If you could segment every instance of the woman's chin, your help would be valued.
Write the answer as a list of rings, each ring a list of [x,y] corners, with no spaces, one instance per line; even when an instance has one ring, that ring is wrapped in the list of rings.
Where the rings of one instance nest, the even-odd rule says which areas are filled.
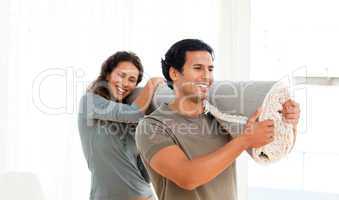
[[[120,102],[124,99],[123,95],[117,94],[113,94],[113,96],[115,100]]]
[[[117,101],[121,102],[127,98],[130,93],[126,94],[119,94],[114,97]]]

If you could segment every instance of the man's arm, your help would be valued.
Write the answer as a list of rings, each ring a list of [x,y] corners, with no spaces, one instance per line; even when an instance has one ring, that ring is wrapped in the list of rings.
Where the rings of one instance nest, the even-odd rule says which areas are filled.
[[[261,122],[252,122],[260,115],[257,113],[250,118],[251,124],[251,129],[240,136],[232,140],[214,152],[189,160],[181,149],[176,145],[172,145],[161,149],[153,155],[150,161],[151,168],[161,175],[167,178],[178,185],[178,186],[187,190],[192,190],[207,183],[218,175],[233,163],[238,156],[245,150],[251,147],[258,147],[267,144],[273,140],[273,122],[269,120]]]
[[[150,162],[150,165],[156,172],[172,181],[180,187],[188,190],[192,190],[201,185],[205,184],[214,178],[232,164],[235,160],[247,147],[244,138],[239,137],[231,141],[226,145],[216,151],[206,155],[195,158],[193,160],[189,160],[182,150],[176,145],[169,146],[162,149],[153,156]]]

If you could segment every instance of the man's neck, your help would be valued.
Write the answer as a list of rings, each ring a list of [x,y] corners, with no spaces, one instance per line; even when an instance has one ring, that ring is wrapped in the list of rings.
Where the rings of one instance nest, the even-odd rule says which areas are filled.
[[[204,112],[204,108],[203,101],[199,100],[193,100],[186,97],[176,97],[175,100],[170,103],[170,107],[175,111],[185,116],[193,117],[197,117],[198,116]]]

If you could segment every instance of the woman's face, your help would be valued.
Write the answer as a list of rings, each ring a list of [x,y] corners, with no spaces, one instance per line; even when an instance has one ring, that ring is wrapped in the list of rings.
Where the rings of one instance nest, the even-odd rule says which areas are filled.
[[[111,88],[113,96],[117,101],[121,101],[126,97],[136,88],[139,72],[139,71],[136,66],[132,63],[127,61],[123,61],[118,64],[116,68],[112,71],[110,75],[108,75],[107,80]]]

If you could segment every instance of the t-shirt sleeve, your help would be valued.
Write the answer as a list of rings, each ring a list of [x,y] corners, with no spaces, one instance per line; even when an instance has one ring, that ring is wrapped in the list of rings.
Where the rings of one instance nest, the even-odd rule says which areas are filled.
[[[150,118],[146,118],[142,120],[141,120],[138,125],[136,131],[136,143],[138,150],[143,158],[147,163],[149,163],[153,155],[161,149],[172,145],[177,145],[173,137],[173,135],[171,135],[171,130],[163,123],[154,119]]]

